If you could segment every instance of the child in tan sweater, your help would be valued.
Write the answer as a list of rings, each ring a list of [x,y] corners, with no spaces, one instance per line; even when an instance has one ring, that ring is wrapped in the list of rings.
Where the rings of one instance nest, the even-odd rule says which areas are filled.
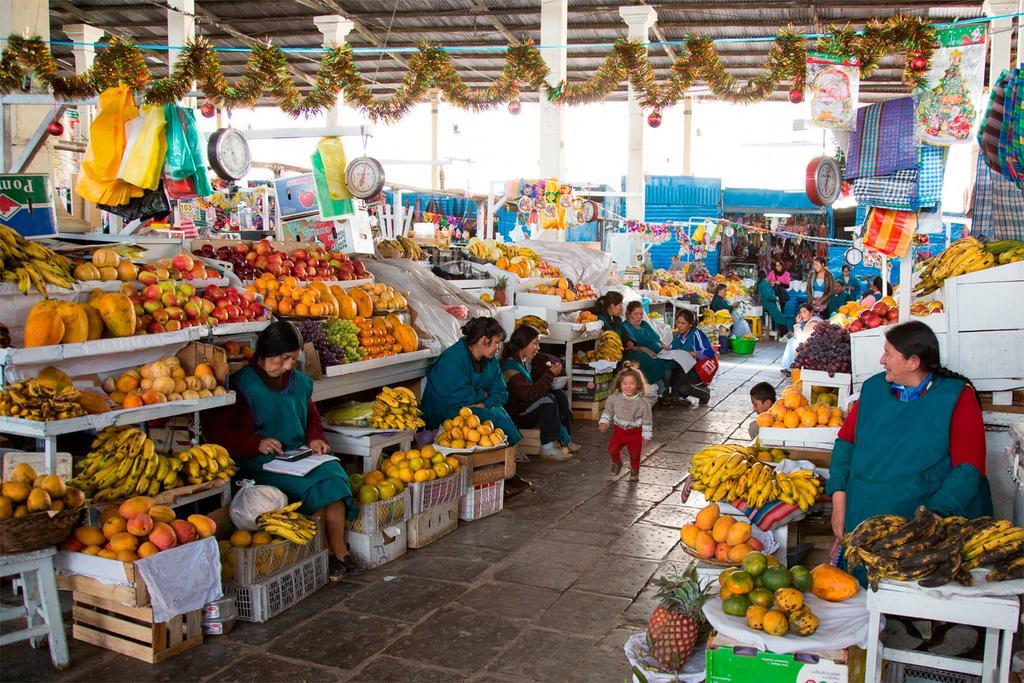
[[[614,431],[608,447],[612,462],[611,472],[613,476],[618,474],[622,468],[621,451],[624,446],[628,450],[631,472],[630,481],[639,481],[640,460],[644,444],[651,439],[653,426],[651,405],[646,398],[646,383],[642,374],[633,364],[627,363],[624,369],[618,373],[614,381],[611,394],[606,401],[604,410],[599,422],[599,429],[603,434],[611,424]]]

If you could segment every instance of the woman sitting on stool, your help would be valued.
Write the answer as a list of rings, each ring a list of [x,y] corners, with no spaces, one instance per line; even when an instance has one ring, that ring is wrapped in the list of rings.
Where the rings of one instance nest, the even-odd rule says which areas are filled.
[[[580,447],[570,441],[572,419],[568,399],[564,392],[551,389],[554,378],[562,373],[562,365],[557,362],[547,366],[539,373],[531,373],[531,362],[540,350],[539,331],[527,325],[522,325],[513,332],[503,351],[502,374],[508,388],[509,397],[504,407],[518,427],[529,428],[539,428],[541,442],[540,459],[562,461],[570,459],[570,453],[578,451]]]

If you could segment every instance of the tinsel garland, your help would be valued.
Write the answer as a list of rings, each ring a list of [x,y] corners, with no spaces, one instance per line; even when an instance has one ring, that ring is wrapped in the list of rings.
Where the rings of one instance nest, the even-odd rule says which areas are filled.
[[[582,82],[549,84],[546,80],[550,73],[537,47],[529,42],[511,45],[506,52],[503,74],[487,88],[470,88],[460,76],[450,55],[437,45],[422,45],[409,57],[406,75],[390,97],[377,98],[359,71],[350,45],[325,50],[313,87],[303,95],[289,74],[286,52],[268,43],[253,48],[242,76],[231,85],[224,77],[216,50],[208,40],[200,38],[183,48],[168,77],[154,80],[139,49],[131,41],[116,37],[97,56],[89,72],[67,77],[58,76],[58,66],[45,42],[12,34],[0,58],[0,95],[21,90],[30,75],[59,101],[91,97],[120,82],[145,93],[146,103],[165,104],[183,99],[195,83],[211,103],[222,108],[250,108],[267,95],[292,116],[310,116],[335,105],[339,94],[374,120],[394,121],[401,118],[434,87],[438,89],[446,102],[464,109],[483,111],[518,99],[523,86],[539,90],[546,99],[558,105],[575,105],[603,101],[626,79],[643,107],[658,110],[676,104],[697,79],[704,81],[716,98],[735,103],[754,103],[770,97],[780,83],[803,89],[807,51],[804,38],[787,28],[779,33],[771,47],[762,73],[745,82],[735,79],[723,65],[711,37],[689,35],[665,82],[659,83],[647,55],[647,46],[637,41],[618,40],[596,72]],[[904,83],[917,88],[926,76],[910,69],[915,56],[930,60],[935,40],[935,29],[918,17],[897,15],[888,19],[871,20],[861,34],[848,27],[830,27],[828,34],[818,39],[815,50],[839,55],[855,55],[860,61],[862,77],[868,77],[888,54],[904,53]]]

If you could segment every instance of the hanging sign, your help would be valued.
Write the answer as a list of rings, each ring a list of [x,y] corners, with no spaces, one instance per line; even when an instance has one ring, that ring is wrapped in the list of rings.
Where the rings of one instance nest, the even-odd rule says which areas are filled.
[[[949,145],[973,142],[979,121],[979,114],[982,103],[987,52],[986,45],[986,26],[977,24],[963,26],[953,26],[937,31],[938,48],[933,53],[930,67],[924,85],[916,94],[916,131],[918,138],[934,145]]]
[[[853,130],[855,126],[855,112],[859,91],[859,59],[855,56],[844,56],[813,52],[808,52],[806,66],[806,83],[811,96],[811,120],[814,125],[824,128],[840,130]]]
[[[317,205],[315,181],[313,173],[307,173],[301,175],[278,179],[274,181],[280,220],[284,221],[315,214],[319,210]]]
[[[35,237],[54,236],[58,232],[52,191],[49,176],[45,174],[0,174],[0,225],[8,227],[28,238]]]

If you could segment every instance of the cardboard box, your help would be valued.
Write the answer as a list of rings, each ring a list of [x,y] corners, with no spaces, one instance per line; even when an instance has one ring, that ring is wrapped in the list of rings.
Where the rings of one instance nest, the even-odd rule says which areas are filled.
[[[706,656],[706,683],[803,683],[810,680],[816,683],[848,683],[849,679],[846,650],[821,653],[780,654],[758,650],[715,634],[709,641]]]

